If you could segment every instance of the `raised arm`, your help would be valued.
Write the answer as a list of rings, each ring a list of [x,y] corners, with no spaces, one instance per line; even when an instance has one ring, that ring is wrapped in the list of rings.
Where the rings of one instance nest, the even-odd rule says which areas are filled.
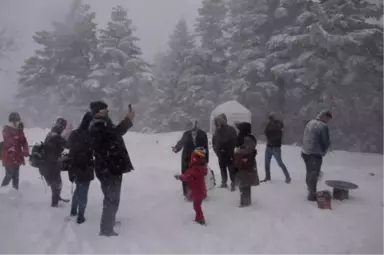
[[[118,135],[122,136],[126,134],[126,133],[133,125],[132,121],[127,117],[126,117],[115,127],[114,128],[114,132]]]

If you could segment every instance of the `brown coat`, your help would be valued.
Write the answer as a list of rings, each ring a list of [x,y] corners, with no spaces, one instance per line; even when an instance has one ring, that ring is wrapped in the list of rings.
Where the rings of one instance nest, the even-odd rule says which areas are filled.
[[[257,152],[256,149],[256,142],[251,137],[247,136],[244,139],[244,143],[240,147],[236,147],[234,156],[235,162],[235,166],[238,171],[236,177],[236,183],[240,188],[245,187],[255,186],[259,185],[259,178],[257,170],[256,157]]]

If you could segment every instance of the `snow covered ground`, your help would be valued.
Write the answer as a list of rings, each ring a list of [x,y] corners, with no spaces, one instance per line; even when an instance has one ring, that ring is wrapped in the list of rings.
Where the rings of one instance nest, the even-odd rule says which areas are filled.
[[[77,225],[74,220],[68,221],[69,205],[54,209],[49,207],[50,196],[39,176],[37,169],[28,166],[22,167],[21,174],[20,196],[14,199],[11,191],[2,190],[0,196],[0,253],[192,253],[383,253],[383,159],[381,155],[335,152],[325,158],[323,169],[325,173],[319,188],[325,188],[324,179],[340,179],[350,181],[359,185],[359,189],[350,193],[351,199],[343,202],[332,201],[333,210],[319,210],[315,203],[306,202],[306,188],[304,184],[304,166],[300,157],[300,148],[283,146],[284,159],[294,179],[290,185],[285,184],[282,172],[273,161],[272,166],[272,182],[252,189],[253,205],[249,208],[237,208],[239,195],[219,188],[210,192],[208,201],[204,202],[203,207],[208,226],[204,227],[193,223],[194,212],[191,204],[184,201],[181,195],[181,184],[173,179],[173,174],[178,173],[180,164],[180,155],[174,155],[169,148],[180,138],[180,133],[149,135],[130,133],[126,135],[127,145],[136,170],[124,176],[123,189],[118,218],[122,223],[116,230],[120,233],[120,237],[108,238],[98,236],[102,202],[102,196],[98,180],[92,182],[86,214],[87,222],[82,225]],[[26,131],[30,143],[39,142],[45,136],[45,131],[36,129]],[[257,157],[260,177],[264,178],[264,145],[260,144],[258,148],[259,153]],[[64,187],[62,196],[70,198],[71,194],[71,185],[63,172]],[[212,157],[210,166],[214,169],[219,182],[220,178],[216,158]]]

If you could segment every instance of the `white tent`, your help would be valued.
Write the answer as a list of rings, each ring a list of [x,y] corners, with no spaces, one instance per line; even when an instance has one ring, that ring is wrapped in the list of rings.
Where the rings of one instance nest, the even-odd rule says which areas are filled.
[[[213,133],[215,129],[214,121],[215,117],[221,114],[225,114],[227,118],[228,122],[228,124],[233,126],[237,122],[251,122],[252,115],[250,111],[238,102],[234,100],[232,100],[224,103],[218,106],[212,111],[210,119],[210,132]]]

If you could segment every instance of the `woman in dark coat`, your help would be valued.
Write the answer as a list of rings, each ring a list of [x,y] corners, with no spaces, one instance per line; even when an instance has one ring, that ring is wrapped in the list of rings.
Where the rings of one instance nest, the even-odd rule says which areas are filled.
[[[257,171],[256,156],[257,152],[256,148],[257,142],[256,138],[251,134],[251,123],[244,122],[236,125],[239,131],[234,157],[235,159],[235,166],[238,171],[236,175],[236,181],[240,191],[240,207],[245,207],[251,205],[251,187],[259,185],[259,179]]]
[[[64,150],[67,146],[67,141],[61,136],[63,131],[66,127],[67,121],[61,118],[58,118],[55,123],[51,130],[48,134],[44,142],[44,149],[45,153],[44,157],[44,161],[39,168],[39,173],[43,176],[47,183],[51,187],[52,195],[51,207],[58,207],[58,201],[69,202],[69,200],[61,198],[62,183],[61,174],[62,167],[61,164],[61,157]]]
[[[76,183],[76,188],[73,194],[71,210],[71,216],[78,216],[77,223],[80,224],[85,221],[84,215],[87,203],[88,193],[90,183],[94,178],[94,167],[93,156],[92,139],[88,130],[92,117],[91,113],[86,113],[77,129],[71,132],[68,142],[69,152],[68,156],[69,158],[69,167],[68,172],[70,181]]]
[[[183,150],[181,158],[181,173],[185,173],[185,172],[189,167],[191,156],[194,150],[199,147],[203,147],[207,151],[206,156],[207,164],[209,161],[209,155],[208,138],[206,132],[197,127],[197,122],[195,122],[194,127],[189,130],[184,132],[182,137],[173,148],[172,147],[173,152],[177,153],[182,150]],[[188,187],[186,183],[182,181],[183,194],[186,199],[188,194]]]

